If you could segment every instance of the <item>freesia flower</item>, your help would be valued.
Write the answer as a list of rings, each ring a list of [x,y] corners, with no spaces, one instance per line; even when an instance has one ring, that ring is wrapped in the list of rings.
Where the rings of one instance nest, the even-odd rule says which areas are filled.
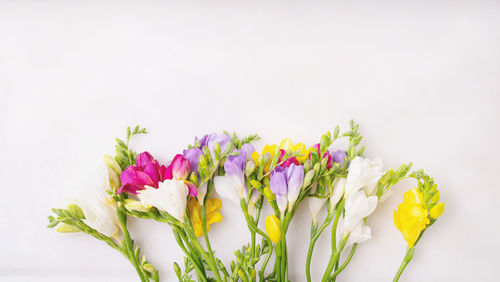
[[[276,167],[271,174],[270,181],[270,185],[271,191],[275,194],[278,207],[282,214],[287,209],[287,202],[290,209],[293,206],[299,194],[302,187],[304,175],[304,171],[303,167],[292,164],[288,168],[282,167]]]
[[[329,151],[330,150],[325,150],[327,151],[323,154],[323,158],[325,158],[327,159],[327,163],[326,168],[330,170],[333,164],[333,159]],[[321,153],[321,150],[320,143],[318,143],[314,145],[313,146],[311,149],[315,148],[317,150],[318,154],[318,157]]]
[[[344,246],[344,250],[345,250],[352,245],[356,243],[361,243],[367,240],[371,239],[371,231],[370,227],[366,225],[363,221],[359,221],[352,229],[349,234],[349,236]],[[339,244],[341,239],[344,238],[345,234],[343,234],[343,229],[345,218],[341,217],[338,222],[337,235],[337,244]]]
[[[104,234],[111,237],[118,235],[118,227],[120,224],[116,212],[112,198],[105,190],[111,190],[108,171],[107,166],[103,171],[101,179],[97,185],[92,185],[90,189],[84,189],[79,191],[74,199],[68,202],[75,204],[82,209],[85,216],[84,222],[91,227]]]
[[[404,238],[407,242],[409,247],[413,247],[420,234],[427,226],[430,222],[428,216],[428,212],[423,205],[423,198],[420,192],[414,188],[404,194],[404,202],[399,205],[396,211],[394,211],[394,222],[396,227],[401,231]]]
[[[200,148],[194,147],[193,148],[186,150],[183,151],[183,154],[185,158],[189,161],[191,170],[195,172],[196,174],[198,171],[198,164],[200,156],[204,153],[203,152]]]
[[[120,178],[122,185],[117,192],[118,194],[125,192],[133,194],[137,194],[137,191],[145,189],[145,186],[150,186],[156,188],[158,187],[158,183],[161,182],[167,178],[166,167],[163,165],[160,166],[157,160],[154,159],[151,154],[147,152],[143,152],[137,156],[136,165],[134,166],[129,166],[126,170],[121,173]]]
[[[333,186],[333,193],[330,198],[330,204],[332,209],[334,209],[337,203],[341,200],[345,190],[346,178],[337,177],[334,179]]]
[[[285,167],[277,167],[271,172],[270,183],[270,188],[275,196],[278,207],[282,214],[283,214],[286,209],[287,205],[287,194],[288,190],[287,181],[287,175]]]
[[[319,212],[322,208],[326,202],[326,199],[324,198],[312,197],[308,197],[308,206],[311,213],[313,222],[316,223],[317,221],[317,216]]]
[[[166,212],[178,220],[182,222],[185,212],[188,193],[188,187],[184,182],[175,179],[167,180],[160,182],[157,189],[147,185],[144,190],[138,191],[138,197],[142,205],[146,207],[153,207]]]
[[[333,161],[334,162],[339,163],[342,168],[344,161],[347,156],[347,154],[342,150],[338,150],[336,151],[331,153],[331,154]]]
[[[246,189],[244,174],[245,170],[246,157],[246,153],[241,150],[237,150],[240,154],[233,156],[228,156],[224,164],[225,174],[226,175],[214,177],[214,184],[216,191],[221,197],[226,198],[238,204],[239,204],[240,199],[244,197]]]
[[[199,141],[200,141],[200,149],[203,149],[203,147],[207,146],[207,147],[213,156],[214,149],[216,143],[219,143],[222,152],[224,152],[230,142],[230,136],[226,134],[221,134],[219,135],[215,133],[211,133],[204,136],[200,139],[196,137],[195,138],[195,144]]]
[[[299,166],[295,164],[291,164],[287,169],[287,183],[288,189],[287,194],[288,200],[288,204],[290,208],[292,207],[297,199],[299,194],[302,187],[304,176],[304,170],[302,166]]]
[[[268,235],[272,241],[275,244],[281,240],[281,231],[280,220],[274,215],[270,215],[266,217],[265,222],[266,231]]]
[[[248,201],[248,213],[251,214],[252,214],[254,207],[257,202],[262,196],[262,195],[257,189],[253,189],[251,193],[250,197]]]
[[[353,194],[362,189],[364,189],[368,196],[372,195],[375,191],[379,180],[383,174],[382,168],[382,164],[380,160],[371,161],[370,159],[364,158],[357,156],[351,162],[349,166],[349,171],[347,177],[345,191],[346,198]]]
[[[196,237],[200,237],[204,234],[201,220],[201,208],[199,202],[195,198],[191,198],[188,204],[188,208],[190,215],[190,219],[194,229]],[[222,221],[222,215],[218,212],[221,208],[221,203],[220,199],[215,198],[213,199],[208,199],[206,203],[206,223],[207,233],[210,229],[210,224],[216,223]]]
[[[183,155],[179,154],[177,154],[173,159],[171,164],[167,167],[166,172],[166,179],[173,179],[182,180],[187,178],[189,174],[190,170],[190,163],[187,158]]]
[[[345,213],[344,220],[343,233],[346,234],[352,231],[356,225],[369,215],[374,211],[376,207],[378,202],[378,197],[374,196],[367,197],[364,191],[360,190],[350,196],[346,198],[345,207]]]
[[[304,143],[299,143],[294,145],[292,141],[288,138],[284,138],[280,144],[280,149],[285,150],[285,151],[290,150],[293,152],[300,151],[300,155],[295,159],[298,161],[297,166],[299,163],[301,164],[305,162],[309,157],[309,149],[307,149]]]

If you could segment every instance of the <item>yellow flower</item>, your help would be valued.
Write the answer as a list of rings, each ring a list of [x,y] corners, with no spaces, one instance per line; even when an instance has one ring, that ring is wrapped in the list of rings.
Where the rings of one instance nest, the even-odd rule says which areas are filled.
[[[272,241],[275,243],[279,242],[281,238],[281,233],[280,220],[274,215],[270,215],[266,217],[265,223],[266,231]]]
[[[280,149],[286,150],[284,151],[290,150],[293,152],[300,151],[300,155],[296,157],[299,162],[299,163],[303,163],[308,159],[309,155],[309,149],[307,149],[304,143],[299,143],[294,145],[292,141],[288,138],[284,138],[286,139],[283,139],[280,145]]]
[[[421,194],[418,190],[414,188],[404,194],[404,202],[400,204],[394,214],[394,222],[396,227],[401,231],[404,238],[407,242],[410,248],[413,247],[420,234],[427,226],[430,222],[428,215],[428,211],[424,208]]]
[[[266,145],[263,150],[261,155],[263,156],[267,154],[269,154],[271,160],[272,160],[275,151],[277,147],[276,145]],[[256,152],[253,152],[252,154],[252,158],[256,165],[259,165],[258,159],[260,155]],[[264,171],[266,174],[269,170],[271,163],[271,161],[269,161],[265,168],[264,167]]]
[[[200,205],[197,199],[191,198],[188,204],[188,209],[190,214],[190,218],[193,225],[196,237],[199,237],[203,235],[203,230],[201,220],[201,214],[200,209],[201,211]],[[210,224],[216,223],[222,221],[222,215],[217,211],[221,209],[221,203],[220,199],[215,198],[213,199],[208,199],[206,203],[206,209],[207,215],[206,214],[207,233],[210,229]]]

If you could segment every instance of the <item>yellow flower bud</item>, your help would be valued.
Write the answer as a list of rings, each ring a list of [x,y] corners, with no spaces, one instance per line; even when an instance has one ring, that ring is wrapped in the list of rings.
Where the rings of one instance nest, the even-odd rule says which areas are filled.
[[[264,189],[264,196],[269,200],[267,201],[271,201],[275,199],[275,195],[272,192],[269,186],[266,186]]]
[[[436,219],[442,215],[444,211],[444,207],[446,206],[442,202],[437,204],[432,208],[430,209],[429,214],[432,219]]]
[[[266,231],[272,241],[275,243],[279,242],[281,239],[281,233],[280,220],[274,215],[270,215],[266,217],[265,223]]]

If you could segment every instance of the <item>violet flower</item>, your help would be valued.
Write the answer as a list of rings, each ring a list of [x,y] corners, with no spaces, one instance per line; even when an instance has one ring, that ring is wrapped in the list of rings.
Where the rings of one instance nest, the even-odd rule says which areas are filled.
[[[347,154],[342,150],[336,150],[338,151],[332,152],[331,156],[334,162],[339,163],[342,168],[344,161],[347,156]]]

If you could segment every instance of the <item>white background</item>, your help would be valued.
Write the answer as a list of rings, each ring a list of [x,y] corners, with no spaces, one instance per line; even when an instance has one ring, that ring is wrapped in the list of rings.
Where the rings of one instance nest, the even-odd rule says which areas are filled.
[[[164,163],[191,143],[195,135],[225,130],[234,131],[242,136],[252,132],[264,137],[257,145],[260,150],[265,143],[278,143],[284,136],[311,145],[336,124],[346,125],[351,117],[360,122],[368,157],[381,157],[388,169],[412,160],[416,168],[424,168],[437,180],[446,209],[445,214],[424,236],[401,281],[497,281],[500,246],[498,212],[500,192],[497,177],[499,173],[500,39],[500,5],[497,1],[235,1],[0,1],[0,146],[1,154],[0,281],[137,281],[134,269],[120,254],[98,241],[82,235],[62,235],[45,228],[49,211],[88,183],[94,183],[102,154],[113,154],[114,137],[123,137],[125,126],[139,124],[149,129],[150,134],[133,140],[137,151],[148,150]],[[392,214],[403,195],[415,183],[405,182],[396,186],[397,192],[368,219],[374,238],[360,246],[349,267],[338,281],[391,281],[405,252],[405,242],[393,224]],[[163,281],[174,281],[172,263],[183,258],[166,224],[133,219],[130,230],[149,258],[160,270]],[[239,209],[228,202],[223,202],[223,223],[213,225],[210,234],[217,253],[228,266],[235,249],[248,242],[249,236]],[[309,234],[310,215],[305,204],[293,222],[288,237],[291,281],[304,281],[304,264]],[[329,238],[327,234],[319,241],[313,261],[314,280],[318,281],[328,259]]]

